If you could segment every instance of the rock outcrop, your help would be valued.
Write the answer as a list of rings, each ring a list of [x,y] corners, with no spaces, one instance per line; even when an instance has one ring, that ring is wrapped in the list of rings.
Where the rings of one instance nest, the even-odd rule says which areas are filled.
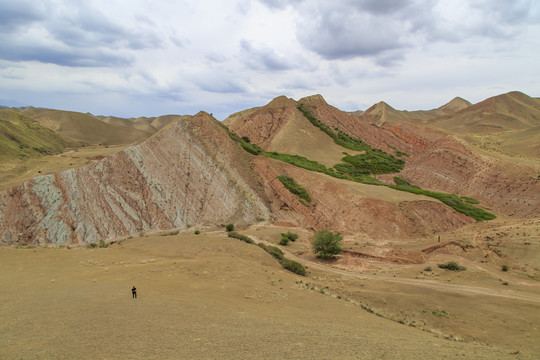
[[[257,180],[249,164],[249,156],[236,143],[232,142],[227,133],[215,120],[205,113],[200,113],[195,116],[183,119],[167,127],[142,144],[130,148],[83,168],[70,170],[57,174],[37,177],[23,184],[0,193],[0,240],[1,244],[24,243],[84,243],[133,234],[152,229],[186,228],[191,225],[210,225],[233,221],[237,223],[250,223],[269,219],[270,213],[263,200],[257,193]]]

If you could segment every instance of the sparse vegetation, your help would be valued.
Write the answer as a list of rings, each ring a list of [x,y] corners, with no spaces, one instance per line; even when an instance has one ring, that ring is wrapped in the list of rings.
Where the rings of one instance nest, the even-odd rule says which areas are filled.
[[[227,232],[230,232],[234,230],[234,224],[230,223],[231,224],[227,224],[226,227],[225,226]]]
[[[174,231],[162,234],[160,235],[163,236],[170,236],[177,235],[179,234],[179,230],[176,230]]]
[[[304,188],[297,183],[295,181],[292,177],[282,175],[277,177],[278,180],[283,184],[285,188],[302,199],[308,202],[312,201],[311,197],[305,188]]]
[[[457,262],[451,261],[445,264],[438,264],[438,267],[444,269],[455,271],[462,271],[466,270],[466,267],[459,265]]]
[[[283,236],[279,242],[280,245],[286,246],[289,242],[290,240],[288,238],[284,237]]]
[[[34,120],[13,110],[5,109],[0,109],[0,158],[10,158],[14,157],[23,160],[28,158],[61,153],[68,144],[57,134],[53,131],[40,125]]]
[[[426,266],[428,267],[424,268],[424,271],[427,272],[431,272],[432,271],[432,267],[430,266]]]
[[[289,232],[285,233],[281,233],[281,235],[283,238],[287,238],[289,240],[293,242],[297,240],[298,236],[298,234]]]
[[[257,245],[266,251],[266,252],[270,254],[275,258],[279,260],[283,259],[284,255],[282,251],[278,247],[272,246],[268,246],[262,243],[260,243]]]
[[[335,234],[329,230],[325,229],[326,230],[316,231],[314,234],[312,239],[313,245],[313,251],[318,257],[328,259],[333,257],[338,254],[342,252],[341,243],[343,237],[338,233]]]
[[[99,248],[107,248],[108,246],[103,239],[100,239],[99,242]]]
[[[199,230],[195,230],[194,233],[195,235],[199,235],[200,233],[200,231]]]
[[[501,270],[504,272],[508,272],[509,270],[509,269],[508,265],[505,264],[501,266]]]

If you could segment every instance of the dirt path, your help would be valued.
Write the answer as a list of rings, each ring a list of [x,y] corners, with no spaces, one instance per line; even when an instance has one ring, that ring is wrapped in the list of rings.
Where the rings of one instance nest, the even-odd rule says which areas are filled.
[[[377,275],[363,274],[327,266],[322,264],[299,257],[281,247],[280,249],[291,259],[300,263],[306,267],[327,273],[344,276],[352,277],[362,279],[368,279],[409,285],[433,289],[439,291],[454,293],[500,297],[504,298],[522,300],[540,304],[540,298],[538,294],[518,293],[510,289],[493,289],[471,285],[442,283],[437,281],[425,279],[412,279],[392,277],[383,275]],[[275,244],[261,239],[255,236],[250,237],[257,243],[261,243],[268,245],[275,246]],[[476,266],[478,268],[489,273],[494,276],[497,275],[491,273],[482,267]]]

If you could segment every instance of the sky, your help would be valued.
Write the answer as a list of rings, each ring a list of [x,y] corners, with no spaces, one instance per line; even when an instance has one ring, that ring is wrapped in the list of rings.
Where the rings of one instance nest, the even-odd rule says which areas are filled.
[[[382,100],[399,110],[436,109],[458,95],[474,103],[493,96],[516,90],[540,98],[540,1],[534,0],[158,0],[0,0],[0,105],[12,107],[33,106],[124,117],[153,116],[168,114],[194,114],[201,110],[211,113],[220,121],[235,112],[266,104],[281,94],[296,99],[320,93],[329,104],[346,111],[363,110]]]

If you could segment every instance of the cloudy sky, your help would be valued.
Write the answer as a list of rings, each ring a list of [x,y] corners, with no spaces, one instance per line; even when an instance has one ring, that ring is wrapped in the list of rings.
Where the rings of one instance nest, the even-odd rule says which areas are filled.
[[[127,117],[169,114],[193,114],[201,110],[212,113],[220,120],[237,111],[265,104],[282,94],[295,99],[319,93],[330,103],[344,110],[364,109],[382,100],[399,109],[413,110],[436,108],[458,95],[474,102],[516,89],[534,97],[540,97],[540,2],[529,0],[176,0],[0,0],[0,106],[36,106]]]

